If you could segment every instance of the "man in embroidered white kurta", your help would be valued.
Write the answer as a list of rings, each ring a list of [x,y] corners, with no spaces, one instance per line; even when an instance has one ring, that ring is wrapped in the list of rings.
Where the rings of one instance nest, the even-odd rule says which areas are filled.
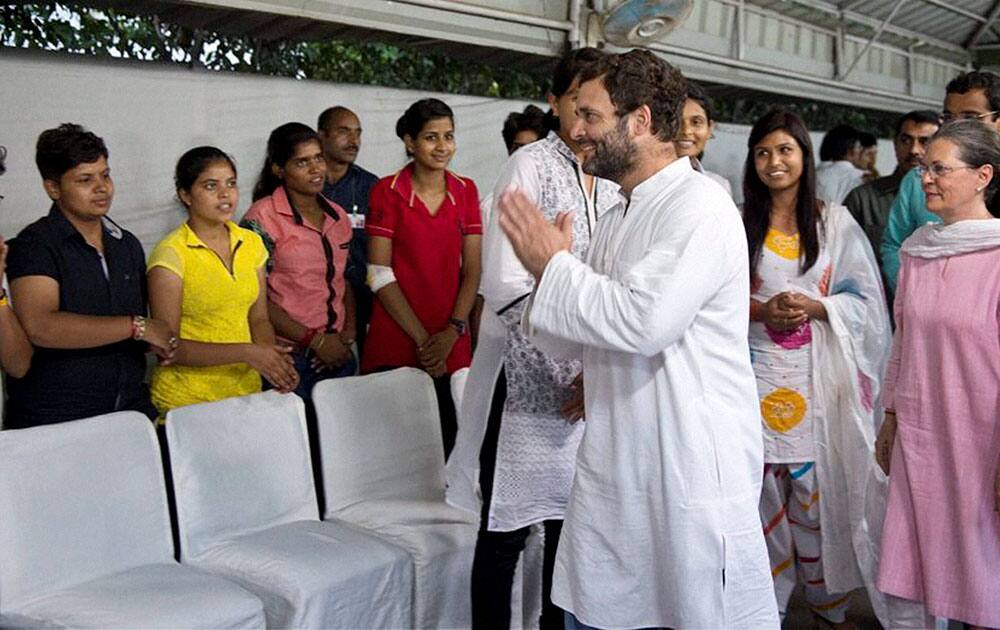
[[[561,215],[552,227],[516,190],[503,196],[501,223],[521,261],[539,280],[523,321],[531,336],[550,351],[582,355],[587,423],[557,558],[552,597],[580,623],[597,627],[778,627],[778,618],[766,551],[757,509],[762,471],[762,442],[757,398],[747,341],[749,290],[748,253],[739,215],[725,192],[677,156],[671,143],[686,86],[679,72],[646,51],[612,56],[599,75],[581,84],[574,139],[590,151],[583,168],[618,182],[629,204],[606,214],[597,225],[586,264],[566,252],[573,220]],[[621,114],[625,102],[640,104]]]

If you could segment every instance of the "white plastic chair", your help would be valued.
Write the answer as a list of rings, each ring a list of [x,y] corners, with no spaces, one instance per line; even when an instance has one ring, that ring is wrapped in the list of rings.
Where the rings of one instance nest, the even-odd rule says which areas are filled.
[[[176,497],[182,562],[224,575],[261,597],[269,627],[354,628],[402,627],[411,624],[413,567],[406,551],[342,523],[320,521],[309,453],[304,407],[299,397],[274,391],[174,409],[167,414],[166,427]]]
[[[321,381],[313,390],[322,458],[327,517],[339,518],[369,530],[410,551],[415,562],[414,625],[420,628],[444,628],[467,627],[471,624],[470,577],[478,520],[475,515],[444,503],[444,461],[439,416],[432,380],[423,372],[409,367],[371,375]]]
[[[236,584],[175,562],[160,453],[153,428],[146,416],[133,412],[122,412],[60,424],[0,432],[0,627],[27,626],[111,628],[133,627],[156,628],[262,628],[265,621],[260,600]]]

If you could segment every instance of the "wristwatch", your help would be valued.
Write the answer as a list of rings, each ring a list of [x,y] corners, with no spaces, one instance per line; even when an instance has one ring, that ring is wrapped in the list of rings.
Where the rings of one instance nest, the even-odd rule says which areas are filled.
[[[459,336],[464,335],[467,329],[467,322],[463,320],[455,318],[450,318],[449,323],[457,332]]]

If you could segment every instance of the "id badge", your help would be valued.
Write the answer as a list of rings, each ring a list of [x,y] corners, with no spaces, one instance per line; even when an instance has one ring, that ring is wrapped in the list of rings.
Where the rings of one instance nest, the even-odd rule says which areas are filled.
[[[354,206],[350,215],[350,219],[351,225],[353,229],[365,229],[365,214],[357,212],[357,206]]]

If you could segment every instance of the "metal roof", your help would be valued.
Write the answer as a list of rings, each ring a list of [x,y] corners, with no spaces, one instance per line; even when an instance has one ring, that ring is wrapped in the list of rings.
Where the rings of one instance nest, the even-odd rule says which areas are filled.
[[[926,54],[943,58],[958,63],[968,63],[974,59],[976,50],[1000,45],[1000,27],[997,23],[1000,0],[748,0],[748,4],[756,5],[811,24],[824,25],[834,29],[843,28],[846,33],[869,39],[878,33],[878,41],[904,49],[912,48]]]
[[[1000,48],[1000,0],[695,0],[692,14],[683,25],[647,46],[679,65],[694,78],[725,85],[892,111],[937,105],[948,80],[977,62],[977,52]],[[162,20],[201,30],[248,36],[263,40],[373,40],[423,48],[461,58],[524,69],[547,67],[568,47],[609,44],[601,31],[603,17],[620,0],[80,0],[92,6],[156,15]],[[1000,52],[982,53],[1000,60]]]

